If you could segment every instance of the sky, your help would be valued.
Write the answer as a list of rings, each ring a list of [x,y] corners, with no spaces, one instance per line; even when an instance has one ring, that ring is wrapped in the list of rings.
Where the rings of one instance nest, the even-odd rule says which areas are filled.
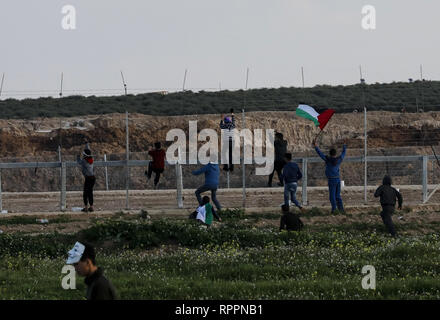
[[[343,85],[359,82],[361,66],[366,83],[402,81],[420,78],[420,65],[423,65],[423,78],[431,80],[440,80],[440,43],[438,39],[440,2],[431,0],[229,0],[92,0],[46,0],[42,1],[20,0],[0,0],[0,74],[6,74],[0,99],[59,95],[61,74],[63,73],[63,94],[82,94],[86,95],[123,94],[121,69],[127,84],[128,94],[163,90],[172,91],[182,90],[185,70],[187,70],[185,90],[235,90],[244,88],[246,83],[246,71],[249,67],[248,88],[302,87],[301,66],[304,70],[305,86],[310,87],[320,84]],[[373,5],[376,11],[376,30],[362,29],[362,8],[366,5]],[[76,10],[76,30],[66,30],[61,26],[64,15],[61,8],[71,4]]]

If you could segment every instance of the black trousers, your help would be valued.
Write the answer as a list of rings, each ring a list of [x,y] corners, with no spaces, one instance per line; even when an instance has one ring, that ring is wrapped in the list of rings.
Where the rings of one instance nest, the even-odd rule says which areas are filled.
[[[84,205],[87,206],[89,203],[92,207],[94,202],[93,197],[93,189],[96,180],[94,176],[86,176],[85,179],[84,187],[83,196]]]
[[[274,164],[274,168],[272,172],[269,176],[269,178],[268,185],[271,186],[272,184],[273,177],[275,172],[276,171],[281,184],[283,184],[283,180],[282,182],[281,179],[282,170],[285,164],[285,161],[275,161]]]
[[[392,219],[392,214],[394,213],[395,207],[392,205],[382,205],[382,209],[381,216],[384,224],[388,232],[394,237],[396,236],[396,233],[394,225]]]
[[[229,140],[229,159],[228,164],[224,164],[223,169],[225,171],[233,171],[234,167],[234,166],[232,162],[233,144],[233,142],[231,138]]]
[[[155,176],[154,183],[155,187],[158,183],[160,178],[161,173],[165,172],[164,171],[163,167],[162,169],[153,168],[152,163],[153,162],[150,162],[148,167],[148,171],[147,175],[148,179],[150,179],[152,175],[153,172],[155,172]]]

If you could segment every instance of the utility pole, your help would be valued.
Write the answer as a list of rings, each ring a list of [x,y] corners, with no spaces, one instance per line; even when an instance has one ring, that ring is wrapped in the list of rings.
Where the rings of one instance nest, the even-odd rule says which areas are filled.
[[[1,96],[3,87],[5,75],[5,73],[3,73],[1,82],[0,87],[0,98]]]
[[[61,78],[60,89],[59,96],[62,97],[63,93],[62,94],[63,88],[63,71],[61,74]]]
[[[184,76],[183,80],[182,91],[185,91],[185,87],[187,75],[187,69],[185,69]]]
[[[122,70],[119,72],[121,73],[122,81],[124,89],[125,95],[127,95],[127,84],[126,84],[124,76]]]

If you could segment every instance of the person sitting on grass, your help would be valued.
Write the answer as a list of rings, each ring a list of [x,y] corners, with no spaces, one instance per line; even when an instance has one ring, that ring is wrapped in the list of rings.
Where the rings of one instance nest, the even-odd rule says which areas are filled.
[[[293,231],[299,231],[303,228],[304,224],[303,223],[297,214],[292,213],[289,209],[290,209],[288,205],[282,205],[282,215],[280,221],[280,233],[282,230]]]
[[[76,242],[75,246],[69,252],[66,264],[75,266],[75,271],[81,276],[85,277],[85,284],[87,285],[86,300],[116,300],[117,298],[116,290],[112,284],[103,274],[103,269],[96,266],[95,255],[95,250],[90,244],[84,243]]]
[[[282,170],[282,180],[284,184],[284,204],[289,207],[289,194],[292,201],[300,210],[303,210],[302,206],[299,203],[296,198],[297,185],[298,181],[302,178],[302,174],[297,164],[292,161],[292,153],[285,153],[285,159],[286,163]]]
[[[403,198],[399,191],[391,186],[392,182],[391,178],[387,174],[383,179],[383,183],[375,192],[374,197],[380,197],[380,201],[382,208],[381,216],[384,224],[387,230],[392,236],[392,237],[396,237],[397,235],[392,219],[392,215],[395,210],[396,198],[398,201],[398,209],[401,210],[402,208]]]
[[[326,166],[325,173],[328,180],[329,197],[331,204],[331,213],[335,212],[337,208],[340,212],[344,212],[343,202],[340,194],[341,190],[340,173],[339,168],[345,156],[347,146],[344,140],[343,149],[341,155],[337,157],[337,152],[335,148],[331,148],[328,156],[323,154],[319,148],[317,144],[315,139],[313,143],[315,150],[318,154],[325,162]]]
[[[214,216],[220,223],[222,221],[220,217],[216,212],[210,202],[210,198],[208,196],[204,196],[202,200],[203,204],[197,208],[197,210],[193,212],[190,216],[190,218],[195,218],[208,227],[210,227],[213,221]]]

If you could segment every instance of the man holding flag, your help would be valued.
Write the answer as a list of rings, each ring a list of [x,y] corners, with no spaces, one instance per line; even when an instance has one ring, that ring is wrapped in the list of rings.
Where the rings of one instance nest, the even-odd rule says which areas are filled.
[[[337,156],[336,149],[332,148],[329,153],[329,156],[324,155],[318,147],[316,142],[318,137],[335,112],[333,109],[328,109],[321,113],[319,113],[311,106],[300,104],[296,110],[296,115],[313,121],[321,130],[313,141],[313,146],[320,157],[326,162],[326,168],[325,173],[328,180],[329,194],[332,210],[332,214],[337,209],[342,212],[344,211],[343,202],[340,194],[341,186],[339,168],[346,154],[346,144],[344,140],[343,149],[341,155]]]

